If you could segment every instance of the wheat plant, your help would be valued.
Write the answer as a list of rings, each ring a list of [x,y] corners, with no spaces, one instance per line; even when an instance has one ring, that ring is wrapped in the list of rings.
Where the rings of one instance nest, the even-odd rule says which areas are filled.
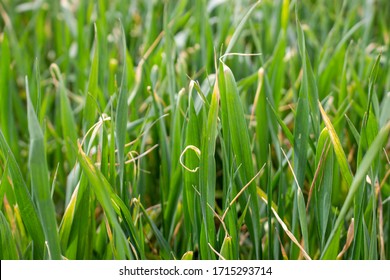
[[[27,2],[16,0],[0,0],[0,259],[243,259],[390,259],[390,24],[390,2],[386,0],[365,1],[309,0],[242,1],[224,0],[143,1],[107,0],[38,0]]]

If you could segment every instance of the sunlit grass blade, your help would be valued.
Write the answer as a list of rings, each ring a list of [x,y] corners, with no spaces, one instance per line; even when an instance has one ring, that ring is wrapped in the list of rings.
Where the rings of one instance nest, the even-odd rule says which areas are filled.
[[[60,240],[62,248],[65,252],[65,256],[69,259],[88,259],[88,257],[91,253],[92,249],[92,233],[91,233],[93,221],[88,218],[92,215],[91,202],[91,192],[88,183],[87,177],[83,174],[80,179],[71,197],[69,204],[68,204],[61,222],[59,234],[60,234]]]
[[[181,260],[193,260],[193,251],[189,251],[187,252],[182,256]]]
[[[388,138],[390,130],[390,123],[387,123],[387,125],[381,129],[370,147],[363,158],[361,163],[356,172],[344,203],[342,207],[335,223],[332,230],[321,256],[324,256],[330,244],[333,240],[339,227],[343,221],[352,201],[357,190],[361,182],[365,177],[367,173],[370,168],[372,163],[375,159],[379,151],[382,149],[383,145]]]
[[[129,246],[128,242],[120,225],[115,212],[112,205],[112,201],[109,194],[110,192],[109,190],[111,187],[100,172],[82,150],[79,145],[79,151],[78,158],[82,167],[99,202],[102,206],[104,210],[108,220],[113,230],[113,232],[115,247],[116,252],[114,254],[117,258],[122,259],[134,258]]]
[[[67,249],[68,244],[71,232],[73,219],[75,211],[76,200],[77,198],[78,188],[76,188],[72,196],[63,216],[63,218],[59,228],[59,235],[61,246],[61,247],[65,252],[65,256],[69,259],[74,259],[71,257],[75,255],[75,253],[69,253]]]
[[[323,108],[320,102],[318,102],[318,103],[321,113],[323,120],[329,132],[329,135],[332,142],[334,151],[338,162],[339,163],[342,175],[347,183],[348,186],[350,186],[352,182],[353,178],[346,156],[343,149],[339,138],[329,118]]]
[[[232,260],[233,258],[233,249],[232,242],[233,242],[231,237],[230,236],[226,236],[223,241],[221,248],[220,255],[226,260]]]

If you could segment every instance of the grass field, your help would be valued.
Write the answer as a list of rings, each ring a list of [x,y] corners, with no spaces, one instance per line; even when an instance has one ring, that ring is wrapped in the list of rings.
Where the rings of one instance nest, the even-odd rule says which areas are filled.
[[[38,0],[32,1],[0,0],[0,259],[316,259],[390,259],[390,0],[317,0],[234,1],[230,0],[139,1],[113,0]]]

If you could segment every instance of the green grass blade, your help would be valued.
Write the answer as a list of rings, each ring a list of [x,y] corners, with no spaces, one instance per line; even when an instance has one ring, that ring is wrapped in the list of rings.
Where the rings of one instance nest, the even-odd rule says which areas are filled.
[[[16,247],[15,240],[12,236],[11,228],[10,227],[2,211],[0,211],[0,245],[1,243],[0,258],[2,260],[15,260],[19,259]]]
[[[93,221],[90,218],[93,214],[91,210],[91,193],[88,184],[88,180],[85,175],[82,175],[77,186],[74,191],[64,214],[60,227],[60,235],[61,245],[66,257],[69,259],[88,259],[92,252],[92,236],[91,230]]]
[[[381,106],[382,107],[381,110],[380,121],[379,123],[382,128],[390,119],[390,110],[386,110],[386,108],[390,108],[390,92],[388,92],[384,95],[384,99]]]
[[[118,152],[119,170],[119,175],[120,187],[119,192],[122,196],[127,192],[124,188],[124,163],[126,135],[126,131],[128,115],[128,95],[127,72],[127,60],[126,62],[127,53],[126,42],[124,30],[121,23],[122,45],[122,57],[123,61],[122,76],[121,82],[118,94],[118,101],[116,110],[115,121],[115,138]]]
[[[230,53],[234,46],[237,42],[239,38],[240,34],[241,35],[244,28],[251,15],[256,8],[261,2],[261,1],[262,0],[258,1],[250,7],[241,20],[240,23],[236,28],[232,37],[226,49],[225,54],[226,54]]]
[[[334,229],[335,231],[335,236],[332,241],[332,242],[329,243],[328,248],[325,252],[323,256],[320,258],[323,260],[334,260],[336,259],[339,252],[339,247],[341,235],[342,228],[341,224],[339,227]]]
[[[152,229],[153,232],[160,246],[161,251],[160,252],[162,259],[166,260],[171,259],[171,250],[169,244],[160,231],[152,219],[151,219],[146,211],[142,205],[143,204],[139,204],[144,217]]]
[[[41,97],[42,99],[41,92],[41,82],[39,64],[38,58],[36,58],[34,62],[33,73],[32,72],[34,79],[31,81],[30,96],[35,111],[37,116],[39,117],[40,115]]]
[[[223,241],[221,248],[220,255],[226,260],[232,260],[233,258],[233,247],[232,242],[233,242],[231,237],[230,236],[226,236]]]
[[[120,197],[115,193],[108,188],[109,191],[113,207],[118,216],[125,222],[123,228],[124,226],[126,230],[126,234],[130,237],[131,247],[135,249],[137,256],[142,259],[145,259],[145,254],[142,242],[143,242],[142,235],[136,228],[129,209]],[[134,249],[133,252],[134,254]]]
[[[296,199],[299,220],[304,241],[304,249],[308,252],[309,241],[307,230],[306,211],[303,211],[305,207],[305,203],[301,189],[304,184],[307,161],[307,155],[309,140],[309,122],[310,114],[309,110],[307,77],[306,68],[306,62],[305,47],[302,46],[302,54],[304,67],[303,82],[300,89],[298,100],[297,112],[294,127],[294,172],[297,179],[297,188]],[[293,230],[295,228],[293,223]]]
[[[0,189],[0,209],[2,209],[3,205],[3,201],[4,196],[6,193],[11,187],[8,181],[7,175],[8,177],[9,167],[8,158],[6,158],[5,163],[4,169],[1,170],[2,174],[0,173],[1,174]],[[1,133],[1,129],[0,131]]]
[[[360,142],[360,136],[356,128],[352,122],[347,115],[345,115],[347,122],[353,135],[357,144],[358,143]]]
[[[284,133],[291,144],[295,143],[294,142],[294,137],[293,135],[285,123],[280,117],[279,115],[274,108],[268,99],[267,98],[267,102],[270,109],[271,107],[271,109],[275,116],[277,121],[281,127]]]
[[[201,142],[200,169],[199,167],[200,201],[203,223],[201,238],[201,249],[202,259],[215,259],[214,252],[209,247],[209,243],[214,249],[215,243],[215,236],[214,213],[210,210],[215,208],[216,169],[215,162],[215,155],[216,139],[218,131],[217,123],[218,119],[219,99],[219,91],[217,82],[214,87],[210,108],[207,119],[207,124],[203,130]]]
[[[48,249],[50,259],[62,259],[57,227],[56,218],[56,214],[53,202],[51,198],[48,168],[46,158],[45,147],[43,134],[28,93],[28,81],[26,77],[27,105],[29,124],[28,122],[30,137],[29,166],[33,193],[35,199],[42,224]]]
[[[314,197],[316,212],[317,217],[319,234],[321,243],[321,248],[323,248],[325,244],[325,240],[329,216],[330,215],[332,192],[333,167],[334,165],[333,152],[328,150],[330,146],[329,139],[329,133],[327,128],[324,128],[320,135],[317,146],[315,165],[318,170],[318,175],[315,184]]]
[[[98,97],[98,93],[99,87],[98,89],[99,67],[99,41],[97,28],[95,24],[95,35],[94,44],[92,66],[91,64],[90,72],[87,89],[85,100],[85,105],[83,115],[83,121],[84,133],[87,132],[95,121],[96,115],[96,108],[97,104],[96,104]]]
[[[176,89],[175,76],[174,64],[175,58],[175,53],[174,55],[175,47],[174,35],[172,30],[169,26],[169,21],[171,16],[170,11],[173,3],[166,1],[164,7],[163,27],[165,34],[165,41],[166,67],[168,83],[168,91],[170,102],[174,109],[175,105],[176,107],[175,98]]]
[[[3,134],[0,129],[0,148],[3,155],[7,155],[7,162],[11,179],[12,179],[13,188],[16,200],[19,206],[20,212],[24,223],[26,228],[30,235],[33,241],[34,253],[34,257],[38,259],[42,259],[45,246],[45,238],[41,222],[37,211],[22,175],[21,171],[11,150],[7,143]]]
[[[58,80],[58,93],[60,96],[60,104],[62,132],[66,148],[66,153],[69,159],[69,163],[71,167],[75,166],[77,155],[72,146],[77,144],[77,128],[74,116],[66,91],[66,89],[60,70],[56,64],[52,64],[51,69],[53,73],[54,78]]]
[[[224,83],[221,93],[222,104],[226,104],[227,108],[223,108],[228,116],[228,121],[230,129],[230,134],[235,163],[238,168],[242,182],[249,182],[254,176],[254,169],[250,147],[251,147],[248,129],[242,104],[238,92],[236,83],[232,72],[226,65],[221,63],[218,78],[220,84]],[[260,219],[259,206],[256,194],[256,186],[253,181],[248,188],[246,197],[251,196],[250,204],[251,214],[247,219],[249,230],[250,228],[251,238],[255,248],[255,255],[257,259],[262,255],[260,243]]]
[[[177,104],[175,113],[173,119],[173,127],[171,130],[172,139],[171,158],[171,174],[168,199],[166,206],[164,210],[164,219],[167,230],[169,230],[169,236],[172,236],[174,223],[175,219],[175,212],[177,208],[179,197],[182,192],[182,169],[179,162],[180,162],[181,147],[182,143],[181,139],[183,118],[182,114],[182,110],[183,90],[178,95],[177,100]]]
[[[11,147],[12,151],[16,152],[16,136],[17,138],[15,127],[13,115],[12,96],[10,93],[10,70],[11,58],[10,47],[7,33],[4,33],[2,42],[1,43],[0,53],[2,61],[0,65],[0,126],[3,134],[7,142]],[[16,155],[17,159],[20,156]]]
[[[199,235],[198,235],[200,224],[200,216],[197,210],[199,203],[199,196],[195,193],[194,188],[199,188],[199,171],[193,172],[184,169],[183,173],[184,179],[183,194],[184,220],[188,231],[193,235],[192,237],[195,243],[199,242]],[[188,113],[188,118],[185,141],[185,147],[200,147],[200,134],[199,121],[195,111],[193,97],[189,96]],[[199,167],[200,162],[198,156],[194,151],[189,150],[183,155],[184,159],[184,163],[187,168],[194,170]]]
[[[271,184],[272,178],[271,152],[269,149],[269,154],[267,162],[268,168],[267,167],[268,172],[267,173],[267,196],[268,200],[267,205],[268,228],[268,259],[273,259],[273,253],[272,242],[273,238],[272,215],[272,182]]]
[[[301,87],[299,95],[300,98],[307,98],[310,108],[310,116],[312,121],[312,125],[315,135],[318,136],[319,134],[319,126],[320,120],[319,115],[319,111],[317,103],[319,99],[318,95],[318,91],[313,71],[306,49],[306,45],[304,33],[301,25],[298,19],[297,21],[298,44],[302,60],[303,74]],[[305,121],[308,122],[309,118]]]

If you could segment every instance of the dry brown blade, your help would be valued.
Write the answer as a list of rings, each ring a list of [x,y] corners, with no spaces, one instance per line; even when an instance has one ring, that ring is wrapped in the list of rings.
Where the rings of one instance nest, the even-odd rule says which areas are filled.
[[[292,233],[290,231],[287,226],[279,216],[277,212],[275,211],[274,207],[271,206],[271,209],[274,214],[274,215],[278,222],[281,226],[284,231],[287,235],[298,247],[302,253],[303,257],[308,260],[311,260],[311,258]],[[261,198],[267,205],[268,203],[268,201],[262,197]]]
[[[382,189],[382,188],[387,181],[387,180],[390,175],[390,169],[388,169],[380,185],[380,189]],[[386,158],[389,165],[390,165],[390,160],[385,148],[383,148],[384,154]]]
[[[265,163],[257,174],[241,189],[229,204],[229,205],[224,212],[224,213],[221,219],[224,220],[224,217],[225,219],[227,213],[231,207],[237,200],[240,196],[250,185],[263,171],[266,165],[266,163]]]
[[[3,19],[4,22],[6,27],[10,29],[11,30],[13,30],[12,21],[11,22],[10,18],[3,7],[1,3],[0,4],[0,14]]]
[[[300,186],[299,184],[293,168],[285,152],[284,151],[282,147],[281,150],[287,162],[291,172],[292,172],[293,177],[296,184],[299,190],[302,191]]]
[[[226,260],[221,254],[214,249],[210,243],[208,243],[208,245],[215,254],[222,260]]]
[[[173,232],[171,242],[172,242],[171,245],[173,248],[173,244],[172,244],[178,234],[183,223],[183,218],[181,218],[175,227]]]
[[[141,158],[145,156],[151,152],[156,148],[160,145],[159,144],[155,144],[155,145],[151,147],[151,148],[147,150],[143,153],[139,155],[136,157],[132,158],[129,160],[125,161],[125,164],[129,164],[136,161]],[[98,162],[94,164],[97,166],[100,166],[101,164],[102,163]],[[116,162],[115,166],[119,166],[118,162],[117,164]],[[110,163],[107,164],[110,165]]]
[[[264,69],[262,68],[261,67],[258,71],[258,85],[256,90],[255,97],[254,101],[250,118],[250,120],[252,120],[254,119],[255,111],[258,101],[259,97],[261,93],[263,81],[264,73]]]
[[[384,153],[387,160],[388,164],[390,164],[390,159],[385,148],[383,148]]]
[[[110,244],[113,244],[113,234],[107,218],[105,216],[104,221],[104,222],[106,226],[106,230],[109,241],[110,239]],[[114,248],[115,247],[111,248],[114,249]]]
[[[276,212],[277,211],[273,211],[274,214],[277,220],[282,227],[283,229],[291,240],[296,244],[302,253],[303,257],[308,260],[311,260],[310,256],[308,254],[295,237],[288,229],[287,227],[281,219]],[[272,208],[271,208],[272,210],[274,209]]]
[[[299,252],[298,260],[302,260],[304,256],[303,255],[302,251]],[[304,247],[304,242],[303,238],[301,238],[300,243],[301,246]]]
[[[145,133],[149,131],[154,125],[156,123],[161,119],[166,117],[169,116],[169,113],[163,115],[151,123],[141,134],[137,136],[137,138],[126,144],[125,143],[125,147],[128,147],[132,145],[138,141],[141,137],[145,135]],[[115,152],[118,152],[117,148],[116,150],[115,148]]]
[[[197,172],[197,171],[199,168],[199,166],[193,169],[191,169],[188,167],[183,163],[183,159],[184,155],[188,149],[193,150],[200,159],[201,152],[199,148],[193,145],[187,145],[180,155],[179,160],[180,165],[185,169],[190,172],[193,173]]]
[[[387,180],[390,175],[390,168],[386,173],[380,185],[380,189],[382,189],[382,188],[387,181]]]
[[[383,227],[384,229],[383,218],[383,204],[380,190],[379,189],[378,196],[378,207],[379,225],[379,234],[378,238],[379,240],[380,254],[380,258],[381,260],[385,260],[386,258],[385,251],[384,232]]]
[[[103,114],[96,123],[92,126],[91,127],[86,133],[83,138],[81,144],[81,146],[83,146],[86,139],[88,135],[92,132],[92,134],[96,134],[105,121],[110,121],[111,119],[112,118],[104,115],[106,114]]]
[[[8,218],[10,227],[12,232],[16,232],[17,230],[16,221],[14,215],[14,211],[13,213],[12,208],[8,201],[9,200],[5,200],[4,206],[5,210],[5,214]]]
[[[281,250],[282,254],[284,260],[288,260],[288,256],[285,250],[281,240],[279,234],[277,235]]]
[[[151,45],[145,53],[139,63],[136,69],[136,79],[137,83],[139,83],[141,82],[142,70],[143,65],[149,56],[156,47],[163,37],[164,35],[164,31],[162,31]]]
[[[221,218],[215,211],[208,202],[207,205],[211,210],[216,218],[221,222],[223,228],[224,228],[226,235],[228,235],[228,232],[225,224],[223,220],[224,217]],[[195,192],[200,196],[201,196],[200,192],[194,187],[196,186],[192,186]]]
[[[215,211],[209,204],[208,202],[207,204],[208,206],[211,210],[216,218],[220,221],[223,228],[225,232],[225,236],[228,236],[229,235],[225,224],[223,220]]]
[[[337,258],[338,260],[342,259],[343,255],[346,253],[352,242],[354,237],[354,218],[353,220],[352,218],[351,223],[348,229],[347,235],[347,239],[345,244],[342,250],[338,255]]]
[[[155,145],[143,153],[138,156],[131,159],[125,162],[125,164],[128,164],[134,162],[139,159],[143,157],[152,151],[159,146],[159,144],[155,144]]]
[[[147,59],[153,51],[157,46],[162,39],[165,34],[164,30],[163,32],[162,30],[157,37],[146,51],[142,57],[136,69],[136,75],[137,83],[139,83],[141,82],[142,70],[143,65]],[[168,26],[172,26],[174,22],[174,19],[172,19],[168,24]]]
[[[137,251],[133,244],[130,242],[128,242],[131,250],[132,250],[133,253],[136,259],[136,260],[140,260],[139,256],[138,255]]]

